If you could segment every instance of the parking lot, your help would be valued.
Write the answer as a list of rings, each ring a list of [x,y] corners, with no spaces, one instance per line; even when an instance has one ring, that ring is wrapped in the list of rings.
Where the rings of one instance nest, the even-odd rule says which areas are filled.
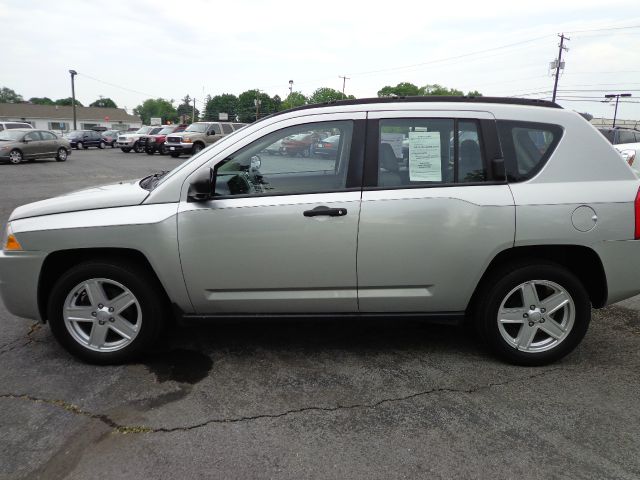
[[[222,321],[171,329],[154,351],[135,364],[115,367],[91,367],[72,358],[54,341],[47,327],[10,315],[0,303],[0,479],[183,478],[406,478],[605,478],[636,479],[640,477],[640,301],[638,297],[595,312],[588,335],[575,352],[562,361],[544,368],[512,367],[493,358],[464,329],[427,324],[418,320],[301,320]],[[0,166],[0,218],[3,226],[15,206],[90,186],[135,178],[176,166],[185,158],[94,150],[74,151],[66,163],[50,161]]]

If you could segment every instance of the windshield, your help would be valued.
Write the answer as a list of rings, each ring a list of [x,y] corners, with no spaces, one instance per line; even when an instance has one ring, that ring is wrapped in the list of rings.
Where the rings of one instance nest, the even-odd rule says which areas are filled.
[[[21,131],[11,130],[6,130],[1,132],[0,133],[0,141],[6,141],[19,140],[24,134],[25,133]]]
[[[153,127],[148,126],[142,127],[134,133],[141,134],[145,134],[149,132],[152,128]]]
[[[194,123],[189,126],[185,131],[186,132],[195,132],[202,133],[206,132],[207,128],[207,125],[202,123]]]
[[[80,131],[70,131],[63,136],[67,138],[73,138],[82,135],[82,132]]]

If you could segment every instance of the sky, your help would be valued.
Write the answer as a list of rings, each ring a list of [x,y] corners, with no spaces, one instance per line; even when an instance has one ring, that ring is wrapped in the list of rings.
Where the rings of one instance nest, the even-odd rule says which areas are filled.
[[[103,95],[130,111],[146,99],[161,97],[178,101],[187,94],[196,98],[199,109],[205,96],[256,89],[285,98],[289,92],[289,80],[294,80],[293,89],[309,96],[319,86],[341,90],[346,75],[345,93],[361,97],[374,97],[383,86],[407,81],[417,85],[438,84],[466,91],[477,90],[487,96],[517,96],[550,99],[554,81],[548,66],[558,55],[559,32],[570,38],[563,56],[565,68],[559,79],[558,102],[566,108],[612,119],[614,106],[603,102],[606,93],[632,93],[632,97],[619,103],[618,118],[640,121],[640,0],[596,0],[479,1],[434,2],[405,0],[401,2],[326,0],[310,2],[277,1],[137,0],[101,2],[75,1],[0,0],[0,86],[10,87],[25,98],[38,97],[62,98],[71,96],[69,68],[77,71],[76,96],[85,106]]]

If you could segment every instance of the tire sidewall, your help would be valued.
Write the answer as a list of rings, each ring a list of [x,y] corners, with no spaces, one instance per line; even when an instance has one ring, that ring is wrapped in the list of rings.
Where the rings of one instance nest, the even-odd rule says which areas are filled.
[[[147,273],[141,269],[121,266],[113,263],[104,262],[87,262],[74,267],[61,276],[54,286],[48,300],[47,315],[52,333],[62,346],[73,355],[89,363],[102,364],[116,364],[128,361],[135,358],[154,342],[163,326],[166,312],[156,281],[152,281]],[[96,352],[88,349],[73,339],[66,326],[62,314],[62,309],[67,296],[76,285],[89,278],[106,278],[120,283],[128,288],[137,299],[142,311],[142,323],[138,334],[132,343],[120,350],[112,352]]]
[[[591,305],[587,292],[579,280],[570,272],[562,266],[554,264],[529,264],[509,268],[502,271],[502,275],[496,275],[487,281],[487,287],[483,293],[477,314],[477,325],[481,336],[498,355],[512,363],[528,366],[539,366],[554,362],[570,353],[581,341],[587,332],[591,316]],[[556,283],[564,288],[572,298],[575,306],[575,317],[573,326],[567,337],[555,347],[547,351],[536,353],[528,353],[517,350],[503,339],[498,327],[497,317],[500,306],[508,293],[517,286],[530,280],[548,280]]]
[[[64,148],[62,147],[58,149],[58,152],[56,158],[57,161],[62,162],[66,161],[68,154],[67,150]],[[60,154],[63,152],[63,155]]]

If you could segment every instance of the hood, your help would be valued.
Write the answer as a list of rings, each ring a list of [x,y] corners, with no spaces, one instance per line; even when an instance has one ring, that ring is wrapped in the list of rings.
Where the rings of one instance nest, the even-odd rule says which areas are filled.
[[[25,218],[60,213],[107,208],[140,205],[150,193],[139,185],[139,180],[128,182],[124,182],[85,189],[49,199],[28,204],[15,208],[8,221]]]
[[[119,134],[118,137],[137,138],[147,135],[145,134],[132,133],[129,133],[125,134]]]

